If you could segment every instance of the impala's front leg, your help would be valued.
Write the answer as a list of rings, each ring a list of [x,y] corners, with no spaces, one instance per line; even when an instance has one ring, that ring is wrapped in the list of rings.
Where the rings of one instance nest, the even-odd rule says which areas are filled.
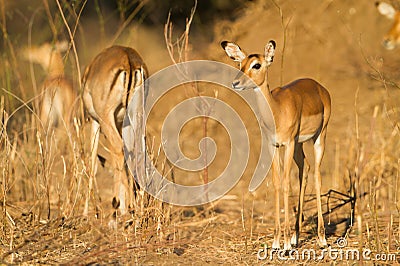
[[[101,126],[106,137],[110,144],[111,160],[112,165],[114,170],[114,186],[113,193],[114,195],[112,204],[115,209],[119,208],[122,214],[126,213],[127,209],[126,210],[127,187],[127,178],[125,174],[124,161],[123,147],[123,143],[115,124],[114,116],[114,112],[110,112],[106,119],[103,120]]]
[[[290,141],[287,145],[285,150],[284,161],[283,185],[284,203],[285,216],[284,229],[284,250],[290,250],[291,248],[290,237],[290,231],[289,208],[289,190],[290,172],[294,151],[294,141]]]
[[[280,200],[280,166],[279,149],[275,148],[274,156],[272,164],[272,168],[273,180],[275,196],[275,223],[274,236],[274,240],[272,246],[273,249],[280,249],[280,244],[279,244],[281,232],[280,223],[280,206],[279,208]]]
[[[112,204],[115,209],[119,208],[122,214],[126,214],[129,203],[127,207],[127,203],[130,197],[127,188],[128,188],[127,179],[124,168],[124,156],[122,152],[115,150],[112,158],[113,162],[112,163],[115,170],[114,175],[114,184],[113,193],[114,195]]]
[[[90,156],[91,154],[90,163],[90,170],[88,186],[88,191],[86,199],[84,208],[83,215],[86,216],[88,215],[90,198],[92,193],[94,180],[97,172],[97,155],[99,139],[100,129],[100,125],[96,120],[92,119],[90,143]]]

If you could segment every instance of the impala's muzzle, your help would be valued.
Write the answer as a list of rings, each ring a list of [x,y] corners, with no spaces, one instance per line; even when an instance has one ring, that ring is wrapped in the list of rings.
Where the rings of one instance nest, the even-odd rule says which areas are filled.
[[[239,72],[235,79],[232,83],[232,87],[234,90],[241,91],[246,89],[250,89],[254,87],[255,85],[253,81],[246,75],[241,71],[242,72]]]
[[[249,89],[253,89],[257,88],[257,86],[253,81],[253,80],[246,75],[241,75],[241,77],[237,79],[235,79],[232,83],[232,88],[235,90],[240,91]]]

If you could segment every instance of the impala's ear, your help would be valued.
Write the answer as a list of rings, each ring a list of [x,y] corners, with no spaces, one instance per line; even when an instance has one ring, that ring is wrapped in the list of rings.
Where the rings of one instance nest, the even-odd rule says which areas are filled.
[[[397,12],[395,8],[390,4],[383,2],[376,2],[376,6],[377,8],[380,13],[381,14],[385,16],[389,19],[394,19],[396,12]]]
[[[221,42],[221,44],[222,47],[225,51],[228,56],[235,61],[240,62],[242,62],[245,57],[246,59],[246,56],[244,52],[242,52],[241,48],[236,44],[231,42],[225,41]]]
[[[265,54],[264,54],[266,62],[267,62],[268,66],[273,62],[273,59],[275,54],[275,50],[276,44],[274,40],[270,40],[268,44],[265,47]]]

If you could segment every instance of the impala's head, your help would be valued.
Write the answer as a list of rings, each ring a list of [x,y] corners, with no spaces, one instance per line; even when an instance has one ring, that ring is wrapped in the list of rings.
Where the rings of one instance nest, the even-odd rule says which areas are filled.
[[[221,42],[221,46],[225,51],[228,56],[235,61],[240,63],[242,73],[233,81],[232,85],[234,89],[239,90],[249,89],[254,88],[254,84],[260,86],[265,82],[266,76],[266,72],[268,67],[273,61],[275,50],[276,45],[275,41],[271,40],[265,47],[264,55],[258,54],[251,54],[247,56],[241,49],[237,44],[231,42],[225,41]],[[245,74],[251,79],[248,79],[244,74]]]
[[[53,44],[49,43],[45,43],[39,46],[34,46],[27,48],[22,51],[22,55],[25,59],[31,61],[29,62],[40,64],[46,72],[52,71],[59,72],[63,72],[64,67],[63,64],[61,53],[67,51],[68,47],[68,42],[65,41],[61,42],[57,42]]]
[[[376,2],[376,6],[379,12],[383,15],[389,19],[393,21],[393,25],[385,36],[383,41],[383,45],[386,49],[391,50],[393,49],[400,44],[400,12],[397,10],[391,5],[387,3],[383,2]]]

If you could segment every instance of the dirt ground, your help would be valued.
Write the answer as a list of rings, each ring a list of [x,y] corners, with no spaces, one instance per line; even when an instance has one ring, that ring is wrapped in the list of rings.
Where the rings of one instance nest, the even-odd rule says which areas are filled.
[[[3,92],[2,109],[9,117],[9,124],[2,127],[2,206],[0,242],[1,262],[7,264],[141,264],[148,265],[285,264],[356,264],[360,259],[334,258],[286,260],[278,257],[261,259],[257,257],[259,250],[272,246],[274,226],[274,197],[272,180],[270,174],[257,191],[251,194],[247,188],[256,164],[259,151],[257,143],[253,143],[248,165],[239,183],[220,200],[198,207],[180,207],[161,203],[141,192],[137,198],[137,206],[133,214],[114,217],[111,203],[112,170],[106,160],[105,167],[100,167],[97,179],[98,189],[90,201],[98,206],[97,212],[92,208],[89,217],[83,217],[82,212],[87,182],[85,143],[87,139],[88,124],[84,119],[77,127],[78,137],[35,133],[35,117],[21,105],[9,91],[26,101],[34,96],[29,89],[25,100],[18,92],[18,79],[27,89],[43,80],[43,71],[35,67],[36,80],[32,79],[29,63],[20,61],[20,77],[14,75],[12,61],[5,57],[11,47],[4,44],[4,63],[0,64]],[[392,23],[378,13],[372,0],[350,1],[316,0],[272,1],[249,1],[228,20],[217,19],[205,29],[194,28],[189,35],[189,59],[213,60],[236,66],[219,46],[222,40],[234,41],[249,53],[262,53],[267,42],[273,38],[277,44],[275,59],[269,70],[269,83],[272,88],[302,77],[310,77],[317,80],[329,90],[332,100],[332,113],[328,128],[327,143],[322,166],[322,199],[328,245],[341,251],[372,250],[371,261],[363,261],[368,264],[394,264],[400,262],[400,218],[398,196],[400,157],[399,115],[400,97],[398,69],[400,65],[400,50],[385,50],[381,42]],[[132,23],[114,43],[134,47],[143,57],[152,74],[172,64],[166,48],[163,25]],[[312,144],[307,144],[304,149],[311,164],[299,251],[310,249],[322,252],[317,246],[316,209]],[[78,37],[77,48],[81,72],[97,53],[110,43],[97,39],[98,20],[82,19],[85,39]],[[209,180],[216,178],[229,160],[229,141],[223,127],[211,121],[207,126],[209,137],[215,139],[218,149],[217,155],[209,170]],[[188,95],[177,91],[163,99],[155,109],[148,129],[156,148],[160,143],[160,130],[164,117],[173,106]],[[199,155],[198,144],[203,135],[201,120],[194,120],[183,129],[180,141],[183,150],[187,156],[193,158]],[[297,169],[293,165],[290,190],[291,227],[293,231],[299,191]],[[18,60],[18,51],[25,46],[26,28],[21,25],[9,25],[9,35]],[[31,31],[33,44],[51,41],[38,27],[39,21],[46,21],[45,11],[40,9]],[[190,173],[175,168],[174,172],[177,182],[201,183],[203,172]],[[66,62],[67,73],[78,87],[78,73],[72,51]],[[246,116],[246,110],[240,107],[240,101],[228,91],[221,90],[219,98],[231,103]],[[25,18],[30,18],[37,6],[33,0],[31,8],[25,9],[9,3],[4,6],[7,11],[23,10]],[[258,134],[250,115],[245,122],[252,137]],[[107,144],[99,152],[107,159]],[[214,95],[216,91],[202,91],[203,95]],[[112,34],[105,32],[106,41],[112,40]],[[285,220],[282,201],[281,221]],[[339,240],[346,240],[346,245],[340,246]],[[387,256],[378,262],[377,255]],[[59,12],[56,6],[50,5],[54,12]],[[175,27],[175,35],[179,33],[180,27]]]

